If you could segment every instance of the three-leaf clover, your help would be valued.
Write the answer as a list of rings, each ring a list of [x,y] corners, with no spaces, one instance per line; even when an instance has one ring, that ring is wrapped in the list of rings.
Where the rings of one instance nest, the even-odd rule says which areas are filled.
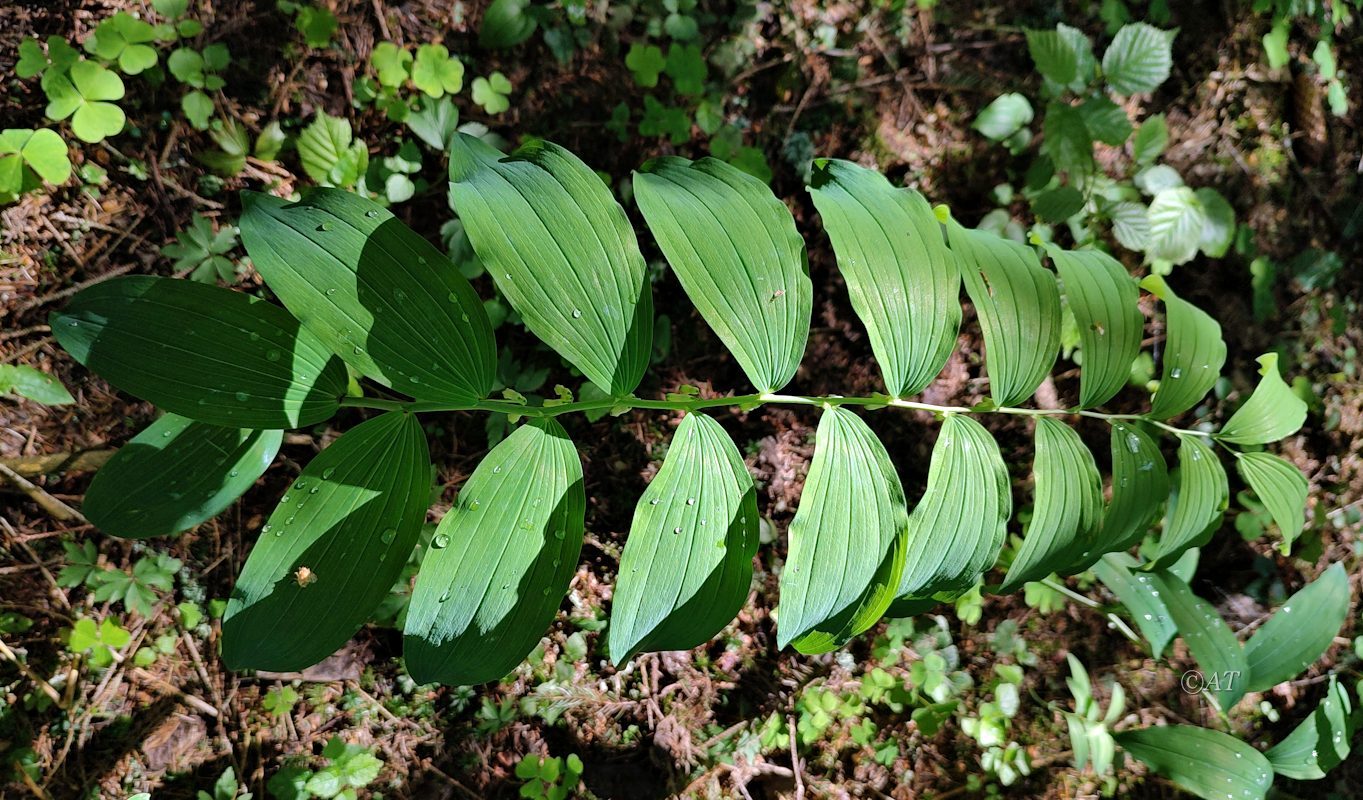
[[[106,61],[116,61],[124,74],[135,75],[155,65],[157,61],[157,51],[147,43],[156,40],[156,31],[152,25],[125,12],[120,11],[102,22],[83,44],[86,51]]]
[[[22,79],[39,75],[49,71],[54,74],[65,73],[79,58],[79,52],[62,37],[53,35],[47,38],[47,50],[45,54],[37,38],[27,38],[19,45],[19,58],[15,66],[15,74]]]
[[[217,73],[226,68],[231,61],[230,50],[224,45],[219,43],[206,46],[201,52],[188,47],[181,47],[171,53],[167,60],[167,68],[179,81],[193,87],[212,91],[222,88],[225,82]]]
[[[472,85],[472,94],[474,101],[484,108],[488,114],[501,114],[510,108],[509,94],[513,86],[504,74],[498,71],[485,78],[480,77],[475,79]]]
[[[628,51],[625,61],[627,67],[634,75],[636,83],[640,86],[646,88],[654,88],[657,84],[659,74],[665,69],[666,61],[660,48],[656,46],[633,43]]]
[[[665,70],[674,83],[677,91],[684,95],[697,95],[703,92],[705,79],[707,75],[707,65],[698,45],[685,45],[674,43],[669,48],[665,65]]]
[[[298,692],[291,686],[270,688],[262,702],[262,707],[272,715],[279,716],[290,713],[299,699]]]
[[[338,26],[337,19],[331,11],[324,8],[309,6],[304,6],[298,10],[295,22],[297,28],[304,36],[306,44],[313,48],[325,48],[330,44],[331,38]]]
[[[39,179],[54,184],[62,184],[70,177],[71,167],[66,144],[54,130],[44,128],[36,130],[18,129],[7,129],[0,133],[0,202],[8,202],[27,190],[38,187]]]
[[[73,653],[89,653],[90,663],[99,669],[113,664],[115,652],[126,646],[131,640],[131,634],[111,618],[106,618],[97,626],[92,618],[84,617],[76,620],[69,634],[68,647]]]
[[[83,59],[72,65],[67,75],[60,75],[47,82],[46,90],[50,101],[45,114],[51,119],[59,121],[70,117],[73,132],[83,141],[94,143],[122,131],[126,120],[124,112],[114,102],[124,97],[124,85],[118,75],[94,62]]]
[[[464,65],[459,59],[451,56],[445,46],[438,44],[426,44],[418,48],[411,70],[411,78],[414,85],[425,94],[438,98],[446,94],[457,94],[463,87]]]
[[[211,283],[220,280],[230,283],[236,279],[237,264],[225,255],[236,247],[238,237],[237,228],[228,224],[215,232],[211,221],[203,215],[196,215],[188,228],[176,234],[177,241],[161,248],[161,254],[176,260],[174,268],[178,272],[188,272],[190,278],[200,282]]]
[[[384,86],[396,88],[402,85],[408,78],[413,58],[411,52],[390,42],[382,42],[375,46],[370,58],[371,63],[376,70],[379,83]]]

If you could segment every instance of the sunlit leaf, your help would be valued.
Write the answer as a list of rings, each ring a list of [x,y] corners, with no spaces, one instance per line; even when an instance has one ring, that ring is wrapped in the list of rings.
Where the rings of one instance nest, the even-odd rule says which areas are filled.
[[[1061,276],[1065,296],[1078,324],[1083,362],[1081,373],[1080,408],[1091,408],[1107,401],[1129,381],[1131,364],[1139,353],[1143,332],[1143,318],[1138,306],[1139,290],[1136,282],[1119,262],[1098,250],[1069,251],[1049,244],[1046,249]]]
[[[1162,354],[1162,373],[1158,390],[1153,400],[1151,415],[1158,419],[1166,419],[1182,413],[1196,405],[1216,382],[1226,358],[1226,345],[1222,339],[1220,325],[1205,312],[1174,294],[1161,277],[1152,274],[1142,281],[1142,287],[1162,300],[1166,310],[1166,337]]]
[[[1155,559],[1156,568],[1162,569],[1170,565],[1188,548],[1205,544],[1219,525],[1229,500],[1228,480],[1224,469],[1211,448],[1201,437],[1189,434],[1181,434],[1178,453],[1179,465],[1175,478],[1175,496],[1171,501]]]
[[[1295,678],[1324,655],[1348,617],[1351,593],[1348,577],[1342,564],[1335,563],[1293,595],[1248,639],[1244,648],[1249,670],[1247,691],[1267,691],[1279,683]]]
[[[1263,800],[1272,783],[1272,769],[1267,759],[1249,744],[1228,734],[1207,728],[1188,725],[1174,725],[1125,731],[1113,735],[1117,744],[1159,774],[1165,776],[1181,788],[1207,800]]]
[[[1170,486],[1167,465],[1157,443],[1142,429],[1133,423],[1113,422],[1111,426],[1112,498],[1105,510],[1102,526],[1100,550],[1111,552],[1125,550],[1139,543],[1144,537],[1169,494]]]
[[[1143,92],[1151,92],[1168,78],[1172,65],[1172,42],[1178,31],[1165,31],[1142,22],[1126,24],[1119,30],[1105,52],[1102,61],[1103,74],[1109,85],[1120,94],[1127,95]]]
[[[1306,418],[1308,405],[1281,379],[1278,369],[1278,357],[1276,353],[1268,353],[1259,357],[1261,380],[1251,396],[1232,416],[1217,435],[1220,440],[1242,445],[1259,445],[1279,441],[1300,429]]]
[[[1289,552],[1303,525],[1303,514],[1307,501],[1309,486],[1307,479],[1295,465],[1270,453],[1236,453],[1236,466],[1241,476],[1249,485],[1267,509],[1283,535],[1282,552]]]

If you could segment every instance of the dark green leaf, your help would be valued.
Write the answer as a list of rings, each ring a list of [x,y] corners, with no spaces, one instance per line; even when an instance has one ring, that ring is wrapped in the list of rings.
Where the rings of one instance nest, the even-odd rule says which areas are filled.
[[[1091,566],[1092,571],[1115,596],[1125,608],[1151,647],[1151,655],[1159,659],[1164,649],[1177,633],[1177,628],[1159,595],[1159,590],[1148,573],[1138,570],[1139,562],[1127,553],[1118,552],[1105,555]]]
[[[1041,221],[1052,223],[1060,223],[1083,210],[1085,203],[1084,195],[1078,190],[1069,186],[1063,186],[1047,190],[1036,196],[1032,202],[1032,210]]]
[[[1298,780],[1311,780],[1320,779],[1349,756],[1353,734],[1356,728],[1352,704],[1348,690],[1331,674],[1326,695],[1317,708],[1284,739],[1264,754],[1277,774]]]
[[[1251,677],[1251,670],[1245,652],[1229,627],[1211,604],[1195,595],[1184,580],[1170,571],[1149,573],[1150,581],[1158,588],[1160,597],[1190,652],[1196,660],[1207,682],[1206,691],[1214,697],[1221,709],[1227,712],[1246,693]]]
[[[1226,345],[1222,339],[1220,325],[1205,312],[1174,294],[1162,278],[1153,274],[1142,281],[1142,287],[1164,301],[1166,312],[1166,338],[1163,351],[1161,380],[1150,412],[1156,419],[1165,419],[1181,414],[1197,404],[1218,379],[1226,357]]]
[[[1169,494],[1170,486],[1167,465],[1157,443],[1142,429],[1131,423],[1113,422],[1111,430],[1112,498],[1105,511],[1102,525],[1100,549],[1108,552],[1125,550],[1139,543],[1144,537]]]
[[[1171,500],[1155,561],[1157,569],[1166,568],[1181,556],[1188,548],[1205,543],[1215,531],[1228,504],[1229,492],[1227,476],[1214,451],[1198,435],[1180,434],[1179,465],[1175,480],[1176,496]]]
[[[1348,616],[1351,592],[1348,577],[1342,564],[1335,563],[1293,595],[1247,641],[1244,648],[1249,670],[1247,691],[1267,691],[1277,684],[1295,678],[1325,654]]]
[[[483,19],[479,29],[479,45],[496,49],[512,47],[525,41],[532,35],[537,26],[535,18],[527,12],[528,0],[493,0],[484,13]]]
[[[1078,325],[1083,361],[1081,373],[1080,408],[1091,408],[1102,404],[1115,395],[1129,380],[1131,364],[1139,354],[1143,333],[1143,317],[1138,306],[1139,292],[1137,283],[1115,259],[1097,250],[1068,251],[1048,244],[1047,251],[1061,276],[1065,297]]]

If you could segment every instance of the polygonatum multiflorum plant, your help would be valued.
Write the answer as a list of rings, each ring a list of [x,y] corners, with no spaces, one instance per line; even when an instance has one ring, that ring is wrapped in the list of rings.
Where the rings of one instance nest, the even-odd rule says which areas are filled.
[[[1220,375],[1226,353],[1218,324],[1155,276],[1139,282],[1101,251],[1025,245],[964,226],[918,194],[850,161],[817,160],[809,187],[884,378],[886,392],[863,397],[782,395],[803,357],[813,300],[804,242],[788,209],[762,182],[716,159],[659,158],[644,165],[632,179],[637,206],[683,287],[756,390],[707,399],[690,390],[648,400],[633,394],[650,360],[654,313],[650,284],[633,225],[598,175],[561,146],[533,140],[510,156],[463,134],[450,153],[450,193],[477,253],[526,327],[578,369],[592,388],[534,404],[513,392],[490,398],[497,364],[492,328],[472,287],[440,252],[377,204],[345,191],[320,188],[295,203],[262,194],[245,194],[240,234],[256,268],[280,303],[192,281],[145,276],[117,277],[83,290],[50,321],[57,339],[82,365],[168,412],[121,449],[90,485],[83,511],[101,530],[131,538],[172,535],[222,511],[269,467],[286,429],[316,426],[345,406],[378,412],[336,439],[305,466],[263,526],[230,598],[223,622],[222,657],[230,667],[293,671],[322,660],[356,632],[393,587],[419,539],[433,485],[423,412],[502,412],[521,424],[485,456],[438,525],[417,577],[404,623],[406,665],[416,680],[472,685],[498,679],[519,664],[551,623],[577,568],[586,508],[581,462],[561,415],[649,408],[684,414],[660,469],[639,502],[620,560],[607,637],[610,658],[699,646],[726,627],[748,596],[760,528],[755,486],[733,441],[711,412],[773,404],[807,405],[819,413],[815,453],[789,534],[775,625],[779,644],[808,654],[834,650],[887,614],[910,615],[985,583],[991,592],[1087,570],[1104,555],[1140,544],[1172,492],[1158,541],[1145,563],[1124,554],[1127,574],[1158,573],[1215,532],[1229,496],[1222,450],[1272,513],[1288,546],[1301,527],[1307,482],[1289,463],[1261,449],[1300,428],[1307,409],[1279,376],[1274,355],[1263,356],[1260,385],[1218,432],[1170,423],[1199,405]],[[957,347],[962,283],[981,324],[991,399],[972,408],[914,401]],[[925,488],[910,496],[862,412],[925,409],[940,421]],[[994,414],[1030,416],[1035,436],[1031,514],[1017,546],[1005,548],[1014,506],[1007,467],[990,432],[976,419]],[[1140,289],[1163,301],[1161,380],[1147,414],[1097,411],[1126,385],[1146,332]],[[1077,326],[1082,368],[1077,401],[1063,409],[1024,406],[1057,362],[1067,313]],[[1110,429],[1110,490],[1106,493],[1097,460],[1070,422],[1101,419]],[[1177,469],[1170,474],[1158,437],[1177,441]]]

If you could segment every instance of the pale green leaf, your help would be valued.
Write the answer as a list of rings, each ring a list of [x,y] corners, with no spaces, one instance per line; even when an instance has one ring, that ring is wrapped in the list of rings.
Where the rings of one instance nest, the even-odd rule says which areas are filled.
[[[619,564],[618,577],[612,599],[608,644],[611,660],[619,665],[641,651],[689,650],[711,639],[736,615],[746,599],[752,580],[752,560],[756,551],[759,521],[754,484],[735,445],[719,424],[706,415],[687,414],[674,435],[664,463],[640,499]]]
[[[1179,467],[1175,477],[1176,496],[1171,499],[1155,560],[1155,568],[1166,568],[1181,556],[1188,548],[1204,544],[1219,526],[1229,498],[1228,480],[1224,469],[1211,448],[1200,436],[1181,433],[1178,453]]]
[[[418,399],[470,402],[487,396],[495,380],[496,356],[492,331],[482,303],[469,284],[445,255],[377,204],[351,193],[335,189],[318,189],[295,204],[265,194],[243,193],[244,213],[239,223],[243,242],[255,266],[277,296],[313,334],[362,375]]]
[[[955,347],[962,312],[959,297],[961,277],[952,252],[946,247],[940,224],[924,197],[909,189],[895,189],[880,173],[845,161],[820,159],[815,162],[809,192],[828,232],[855,311],[867,329],[871,345],[883,374],[889,395],[901,398],[919,393],[938,374]]]
[[[1108,214],[1113,224],[1113,233],[1119,244],[1128,249],[1141,252],[1149,245],[1150,227],[1147,207],[1140,202],[1124,201],[1112,205],[1108,210]]]
[[[1138,569],[1140,564],[1135,558],[1123,552],[1105,554],[1091,566],[1091,570],[1116,597],[1125,608],[1151,647],[1151,656],[1158,659],[1177,633],[1177,628],[1159,594],[1159,589],[1148,574]]]
[[[508,157],[475,137],[460,133],[450,149],[451,196],[471,243],[501,291],[531,331],[579,368],[593,383],[613,396],[626,396],[636,387],[650,359],[653,318],[651,289],[632,226],[602,180],[570,152],[549,142],[532,141]]]
[[[1287,553],[1300,532],[1303,524],[1303,511],[1306,505],[1309,489],[1308,481],[1297,467],[1284,459],[1267,453],[1236,453],[1236,462],[1239,473],[1263,503],[1278,526],[1283,537],[1282,552]]]
[[[407,667],[418,682],[438,681],[453,685],[470,685],[495,680],[509,673],[532,650],[552,621],[576,570],[584,534],[585,499],[580,457],[565,431],[552,419],[541,419],[518,428],[491,451],[460,490],[457,503],[440,522],[418,576],[404,630],[404,650]]]
[[[1142,22],[1126,24],[1120,29],[1104,53],[1102,64],[1104,76],[1108,84],[1117,92],[1124,95],[1153,91],[1168,78],[1172,67],[1172,42],[1178,30],[1166,31]]]
[[[348,186],[354,184],[363,173],[368,163],[367,150],[362,142],[354,139],[349,121],[342,118],[319,113],[312,123],[299,134],[296,141],[296,146],[304,171],[319,184],[337,186]]]
[[[1307,717],[1286,737],[1264,754],[1277,774],[1297,780],[1316,780],[1325,777],[1328,772],[1348,758],[1357,724],[1349,691],[1331,674],[1326,695],[1314,711]]]
[[[1244,648],[1249,670],[1247,692],[1267,691],[1277,684],[1294,679],[1322,657],[1334,641],[1349,614],[1351,593],[1348,576],[1342,564],[1336,562],[1290,597],[1247,641]]]
[[[1034,114],[1031,104],[1024,95],[1017,93],[1006,93],[996,98],[980,112],[972,126],[986,137],[994,141],[1005,141],[1019,130],[1032,122]]]
[[[1204,211],[1205,220],[1199,241],[1199,249],[1206,255],[1213,258],[1221,258],[1228,252],[1234,240],[1236,229],[1235,213],[1233,208],[1221,193],[1212,188],[1198,188],[1195,193]]]
[[[1279,374],[1277,353],[1268,353],[1259,357],[1261,380],[1250,397],[1232,416],[1217,435],[1220,440],[1241,445],[1260,445],[1279,441],[1299,430],[1305,421],[1308,409],[1306,403],[1296,395]]]
[[[1069,251],[1049,244],[1045,247],[1060,274],[1066,299],[1078,325],[1083,363],[1081,373],[1080,408],[1090,408],[1100,405],[1113,397],[1129,381],[1130,367],[1139,352],[1142,339],[1144,318],[1139,310],[1139,285],[1115,259],[1098,250]]]
[[[1263,800],[1272,784],[1272,769],[1267,759],[1249,744],[1223,732],[1190,725],[1176,725],[1125,731],[1113,735],[1116,743],[1131,755],[1184,789],[1206,800]]]
[[[0,364],[0,398],[11,392],[27,399],[50,406],[71,404],[76,401],[56,377],[28,365]]]
[[[1162,372],[1158,390],[1153,400],[1151,415],[1158,419],[1166,419],[1185,412],[1199,403],[1217,380],[1226,357],[1226,346],[1221,336],[1221,327],[1212,317],[1191,303],[1177,296],[1160,276],[1150,275],[1140,285],[1164,302],[1166,311],[1166,335],[1162,356]]]
[[[1092,52],[1091,43],[1083,32],[1062,23],[1054,30],[1025,30],[1029,52],[1038,70],[1046,80],[1055,94],[1064,87],[1079,92],[1091,78],[1096,64]]]
[[[282,440],[282,431],[238,429],[192,421],[174,414],[166,414],[129,441],[96,473],[82,501],[82,512],[95,526],[112,535],[129,538],[144,538],[173,534],[191,528],[220,513],[255,483],[274,459]]]
[[[993,399],[999,406],[1012,406],[1030,397],[1049,373],[1058,355],[1061,325],[1061,306],[1055,275],[1041,266],[1034,250],[1027,246],[1003,239],[989,232],[965,229],[952,219],[948,223],[949,241],[984,333],[986,364]]]
[[[1193,189],[1183,186],[1174,186],[1160,189],[1155,195],[1148,209],[1150,232],[1150,238],[1147,253],[1151,258],[1169,261],[1176,265],[1184,263],[1196,256],[1207,221],[1207,213]]]
[[[1159,595],[1185,643],[1207,681],[1206,691],[1214,697],[1221,709],[1228,712],[1248,689],[1251,673],[1246,654],[1234,634],[1213,606],[1193,593],[1186,581],[1169,571],[1151,572],[1148,577],[1159,590]]]
[[[283,496],[261,532],[232,591],[223,620],[222,659],[231,669],[297,671],[319,662],[340,648],[366,621],[397,580],[420,533],[431,484],[431,468],[425,436],[415,415],[392,411],[355,426],[316,456]]]
[[[789,552],[781,577],[777,627],[779,647],[792,643],[802,653],[829,652],[872,625],[884,614],[899,587],[904,563],[908,517],[902,485],[883,446],[866,424],[851,411],[831,406],[824,411],[816,434],[816,451],[806,479],[798,510],[789,530]]]
[[[804,243],[789,211],[764,182],[715,158],[694,161],[668,156],[646,163],[634,176],[634,194],[645,219],[677,277],[707,323],[717,332],[759,392],[776,392],[791,379],[803,355],[812,313],[812,289]]]
[[[50,317],[54,337],[75,359],[122,390],[179,415],[204,422],[232,427],[275,429],[308,426],[333,416],[348,382],[343,363],[282,308],[243,293],[191,281],[147,276],[124,276],[101,282],[76,294],[65,309]]]

